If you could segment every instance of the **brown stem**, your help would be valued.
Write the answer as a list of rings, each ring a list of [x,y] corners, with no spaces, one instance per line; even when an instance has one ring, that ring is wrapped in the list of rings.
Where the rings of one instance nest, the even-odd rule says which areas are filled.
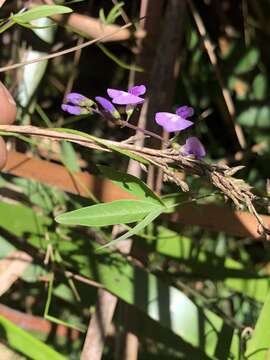
[[[165,145],[166,145],[170,144],[164,140],[164,138],[153,132],[136,126],[131,124],[126,121],[122,120],[118,120],[118,122],[120,125],[128,127],[136,131],[141,132],[145,134],[155,138],[165,143]]]

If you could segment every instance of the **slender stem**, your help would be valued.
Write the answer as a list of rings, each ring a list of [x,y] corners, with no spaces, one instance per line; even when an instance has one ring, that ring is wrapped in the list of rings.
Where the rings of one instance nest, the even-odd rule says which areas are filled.
[[[53,53],[30,60],[25,61],[18,63],[16,63],[2,67],[0,67],[0,72],[8,71],[11,70],[22,67],[26,65],[32,64],[38,62],[51,59],[60,56],[70,53],[94,44],[101,41],[105,39],[107,39],[121,31],[130,27],[135,23],[131,22],[127,24],[114,31],[109,34],[106,34],[95,39],[87,41],[83,43],[70,48]],[[138,21],[140,21],[144,19],[143,17],[138,19]]]
[[[145,134],[153,137],[160,140],[161,141],[167,143],[165,144],[169,144],[163,139],[164,138],[158,135],[159,134],[153,133],[153,132],[136,126],[131,124],[126,121],[122,120],[118,120],[118,123],[123,126],[125,126],[137,131],[141,132]]]
[[[168,145],[171,143],[166,141],[165,142],[164,138],[153,132],[136,126],[131,124],[127,121],[119,119],[118,121],[117,119],[117,124],[118,124],[124,127],[128,127],[136,131],[138,131],[150,136],[151,136],[163,142],[167,145]],[[90,107],[89,110],[90,110],[95,113],[96,113],[102,117],[105,118],[101,111],[92,107]],[[113,116],[111,120],[115,121],[115,118],[114,120]]]

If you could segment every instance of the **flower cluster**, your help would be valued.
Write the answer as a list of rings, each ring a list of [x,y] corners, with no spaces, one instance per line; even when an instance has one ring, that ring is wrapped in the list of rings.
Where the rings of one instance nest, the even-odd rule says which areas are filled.
[[[132,87],[126,91],[108,88],[107,90],[107,94],[110,99],[100,96],[95,97],[95,101],[92,100],[78,93],[72,92],[67,95],[61,109],[73,115],[88,114],[94,112],[98,113],[106,119],[121,120],[120,110],[115,107],[116,104],[121,107],[125,106],[125,110],[128,120],[136,107],[144,102],[144,98],[142,96],[146,91],[146,87],[142,85]],[[193,108],[188,106],[182,106],[177,108],[175,113],[163,112],[157,112],[155,116],[155,120],[158,125],[162,126],[164,130],[170,133],[182,131],[190,127],[195,124],[190,119],[194,114]],[[185,143],[181,148],[180,152],[182,156],[192,156],[196,159],[202,159],[206,154],[204,147],[201,143],[198,138],[192,136],[187,138]]]

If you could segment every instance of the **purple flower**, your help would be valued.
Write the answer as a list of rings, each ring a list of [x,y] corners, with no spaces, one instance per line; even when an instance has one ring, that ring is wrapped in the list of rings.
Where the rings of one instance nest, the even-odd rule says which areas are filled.
[[[81,115],[85,109],[80,107],[80,106],[66,104],[62,104],[61,107],[63,111],[67,112],[72,115]]]
[[[186,156],[192,155],[196,157],[195,158],[200,160],[200,159],[206,155],[206,152],[204,147],[197,137],[188,137],[186,140],[185,144],[181,147],[181,155]]]
[[[103,113],[110,113],[113,118],[118,119],[120,118],[120,114],[119,113],[112,103],[110,101],[103,97],[98,96],[94,98],[96,99],[95,100],[101,105],[103,109]]]
[[[88,99],[83,95],[75,92],[70,92],[72,93],[67,94],[65,98],[65,101],[71,104],[76,105],[82,106],[82,102],[83,102]]]
[[[62,109],[63,110],[73,115],[78,115],[90,113],[91,112],[90,108],[95,103],[90,99],[81,94],[75,92],[71,92],[65,96],[64,103],[61,107]]]
[[[186,119],[194,114],[194,110],[190,107],[186,106],[182,106],[177,109],[175,114],[167,112],[160,112],[156,113],[155,118],[157,124],[163,127],[165,131],[170,132],[174,132],[183,130],[193,125],[193,122],[190,121]]]
[[[134,86],[129,89],[128,92],[114,89],[107,89],[107,91],[108,95],[112,98],[112,102],[115,104],[122,105],[136,105],[140,104],[144,102],[144,101],[145,100],[138,95],[142,95],[146,92],[146,88],[143,84],[138,86]]]
[[[193,108],[185,105],[185,106],[180,107],[176,109],[176,114],[180,116],[185,119],[194,115],[194,111]]]

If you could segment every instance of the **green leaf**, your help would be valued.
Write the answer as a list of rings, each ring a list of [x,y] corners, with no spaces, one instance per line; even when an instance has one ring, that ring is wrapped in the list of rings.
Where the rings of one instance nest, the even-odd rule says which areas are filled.
[[[63,360],[68,358],[63,356],[59,353],[54,350],[50,347],[34,337],[8,320],[4,317],[0,315],[1,339],[6,339],[9,345],[14,349],[20,352],[26,356],[32,359],[39,360],[45,360],[49,359],[54,360]]]
[[[137,66],[133,65],[129,65],[124,62],[115,55],[110,51],[102,44],[98,43],[96,43],[96,45],[103,53],[120,67],[127,70],[130,70],[139,72],[143,72],[144,71],[142,67]]]
[[[102,144],[107,146],[107,147],[115,152],[122,154],[130,158],[131,159],[135,160],[141,163],[148,165],[149,163],[149,161],[144,158],[142,158],[144,157],[134,153],[131,151],[124,149],[122,149],[116,145],[111,144],[106,142],[105,144],[105,142]]]
[[[156,210],[151,213],[150,213],[140,222],[133,228],[131,229],[127,232],[126,233],[101,247],[100,248],[100,249],[113,245],[118,242],[126,239],[131,236],[135,235],[140,232],[140,231],[151,223],[162,213],[162,209],[158,209],[160,210]]]
[[[231,289],[259,302],[263,303],[268,293],[270,286],[269,281],[269,277],[263,277],[252,279],[238,277],[234,278],[227,278],[225,281],[225,285]],[[226,259],[226,265],[228,264],[232,270],[233,266],[236,270],[236,264],[239,264],[238,268],[241,269],[244,267],[239,262],[234,264],[232,259]],[[243,275],[245,272],[243,268]]]
[[[61,159],[63,163],[67,168],[70,172],[76,172],[80,171],[80,168],[78,164],[77,156],[72,144],[70,142],[64,141],[62,142],[61,143]]]
[[[252,99],[261,100],[263,100],[265,97],[267,93],[267,79],[266,75],[262,74],[258,74],[255,78],[252,85],[253,93]]]
[[[150,202],[160,205],[164,206],[164,204],[160,198],[142,181],[136,177],[132,175],[118,171],[117,171],[112,168],[100,165],[98,167],[103,174],[108,178],[115,184],[132,195],[133,195],[143,201]]]
[[[248,341],[247,348],[245,355],[247,360],[256,360],[267,359],[269,354],[270,348],[270,329],[269,325],[270,311],[270,292],[268,295],[260,314],[259,318],[256,324],[254,332],[252,336],[251,340]]]
[[[270,107],[265,105],[263,106],[250,106],[239,114],[236,119],[238,124],[249,127],[268,128],[270,127]]]
[[[215,359],[229,359],[229,351],[236,353],[238,348],[238,340],[233,328],[225,323],[221,318],[211,311],[203,307],[198,306],[186,296],[183,292],[163,281],[157,276],[142,268],[130,263],[126,257],[120,255],[116,252],[110,252],[105,249],[100,253],[96,251],[97,246],[91,242],[93,252],[91,256],[89,245],[83,253],[83,249],[78,253],[71,252],[70,264],[79,264],[81,274],[101,283],[106,289],[124,301],[135,306],[161,325],[169,329],[179,336],[185,341],[193,346],[202,350]],[[89,255],[91,258],[90,265],[89,264]]]
[[[198,306],[186,296],[183,292],[163,281],[157,276],[144,269],[133,264],[125,257],[116,252],[111,252],[105,249],[101,252],[97,252],[98,245],[93,242],[89,243],[82,234],[73,241],[62,240],[58,242],[57,248],[69,268],[100,283],[113,294],[124,301],[138,308],[151,319],[156,321],[156,326],[163,326],[179,336],[179,342],[184,341],[194,347],[194,352],[196,349],[207,353],[211,358],[220,359],[230,359],[229,352],[237,353],[239,346],[237,342],[238,338],[233,328],[225,323],[222,318],[205,308]],[[31,209],[19,206],[20,212],[16,211],[18,207],[10,204],[4,204],[3,210],[4,214],[0,218],[0,226],[9,229],[12,234],[16,232],[22,236],[33,232],[27,220],[30,211],[38,219],[43,219]],[[40,251],[40,241],[36,241],[33,245]],[[198,359],[205,358],[199,355],[191,358]],[[14,229],[14,223],[12,219],[16,220],[16,229]],[[187,354],[186,358],[191,359]],[[42,232],[39,237],[42,238]]]
[[[139,162],[145,164],[149,164],[149,161],[145,159],[141,156],[136,154],[131,151],[123,149],[122,149],[116,145],[118,144],[113,144],[105,140],[96,137],[86,133],[76,130],[65,128],[54,128],[51,130],[62,132],[71,133],[69,134],[79,135],[89,139],[93,141],[94,143],[105,146],[115,152],[122,154]],[[72,138],[71,140],[67,140],[72,142]]]
[[[162,201],[165,205],[166,207],[166,213],[171,213],[175,212],[175,208],[183,203],[187,202],[190,197],[190,195],[186,193],[171,193],[173,194],[169,194],[162,196]]]
[[[106,22],[106,17],[104,11],[104,9],[102,8],[100,8],[99,13],[99,18],[101,22],[105,25],[107,21]]]
[[[259,52],[257,48],[250,48],[244,55],[236,65],[233,72],[236,74],[242,74],[251,71],[257,64],[259,60]]]
[[[51,16],[58,14],[60,14],[69,13],[73,11],[71,8],[65,6],[55,5],[41,5],[33,8],[25,12],[16,14],[11,17],[12,20],[18,23],[25,23],[41,18]]]
[[[71,225],[96,226],[96,227],[113,225],[117,224],[121,224],[130,223],[142,220],[144,217],[155,210],[161,209],[161,207],[149,202],[128,200],[117,200],[112,202],[108,203],[97,204],[92,206],[86,207],[57,216],[55,220],[59,223],[64,224]]]
[[[115,21],[121,14],[121,9],[124,5],[124,2],[118,2],[120,3],[116,3],[114,7],[112,8],[107,16],[106,22],[108,23],[106,24],[111,24],[115,22]]]

